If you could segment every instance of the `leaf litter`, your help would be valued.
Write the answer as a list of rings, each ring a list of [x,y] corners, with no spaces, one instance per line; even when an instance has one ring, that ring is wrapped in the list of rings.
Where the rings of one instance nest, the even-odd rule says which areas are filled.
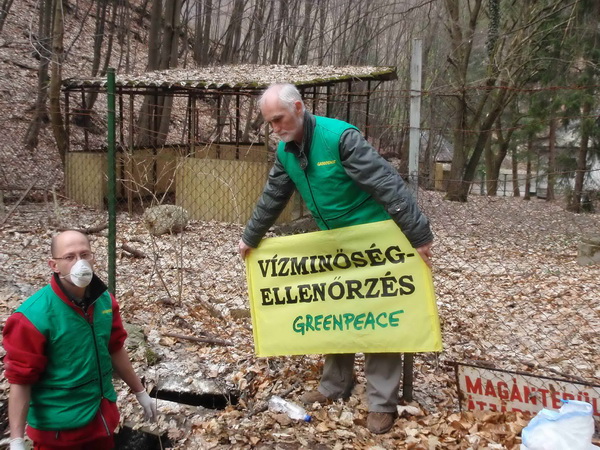
[[[598,268],[575,265],[576,247],[583,229],[599,229],[597,215],[571,215],[555,205],[536,201],[476,198],[464,205],[444,202],[440,194],[425,192],[419,201],[432,221],[436,235],[434,277],[445,346],[444,353],[415,355],[413,402],[399,405],[399,416],[391,433],[376,437],[366,430],[367,409],[362,355],[357,356],[356,386],[349,400],[308,408],[314,420],[304,424],[267,410],[268,397],[285,393],[287,399],[297,402],[303,391],[316,388],[323,363],[319,356],[257,358],[253,351],[252,326],[248,311],[244,266],[237,253],[237,244],[243,228],[237,224],[191,221],[183,233],[152,237],[138,218],[119,213],[117,247],[125,242],[148,256],[141,259],[119,249],[117,257],[117,295],[124,320],[142,328],[147,344],[129,348],[134,367],[150,387],[167,388],[173,379],[177,388],[195,392],[219,392],[237,399],[219,410],[158,400],[161,416],[157,424],[143,423],[140,408],[121,381],[117,383],[122,421],[170,437],[175,448],[338,449],[517,449],[520,444],[519,434],[531,416],[514,412],[459,412],[454,370],[446,361],[471,361],[507,369],[561,372],[598,382],[600,362],[597,355],[600,308],[597,301]],[[25,298],[47,283],[50,274],[46,264],[50,239],[56,228],[87,228],[106,222],[106,213],[66,202],[53,207],[44,202],[20,204],[0,232],[2,246],[0,279],[3,321]],[[91,236],[99,275],[106,280],[107,230]],[[167,335],[217,338],[233,345],[216,345],[176,338]],[[535,337],[544,335],[550,344],[541,346]],[[3,378],[1,393],[6,400],[8,384]]]

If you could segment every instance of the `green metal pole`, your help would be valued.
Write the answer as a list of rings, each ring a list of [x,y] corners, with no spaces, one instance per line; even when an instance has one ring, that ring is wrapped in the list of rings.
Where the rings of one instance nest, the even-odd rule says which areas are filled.
[[[115,114],[116,110],[115,101],[115,68],[109,68],[107,74],[107,87],[108,119],[107,117],[108,129],[107,143],[108,149],[107,171],[108,179],[108,270],[108,288],[110,292],[115,293],[116,287],[116,166],[115,143]]]

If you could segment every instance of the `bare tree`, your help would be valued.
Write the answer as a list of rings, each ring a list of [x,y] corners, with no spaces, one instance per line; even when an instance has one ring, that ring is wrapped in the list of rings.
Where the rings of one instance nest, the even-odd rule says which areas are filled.
[[[194,5],[195,13],[193,52],[193,57],[195,62],[200,65],[205,65],[205,60],[204,53],[206,48],[206,55],[208,52],[208,44],[209,36],[207,36],[205,41],[205,33],[210,33],[211,13],[211,1],[207,0],[206,2],[202,1],[196,1]]]
[[[552,114],[549,123],[548,148],[548,166],[547,185],[546,200],[550,201],[555,199],[555,191],[554,191],[556,179],[556,142],[557,120]]]
[[[520,196],[519,174],[518,171],[518,162],[516,145],[513,145],[511,149],[511,167],[512,179],[513,195],[515,198]]]
[[[49,103],[50,107],[49,111],[53,134],[56,142],[58,153],[64,166],[66,159],[66,152],[68,144],[68,140],[60,103],[60,96],[62,80],[63,48],[64,26],[64,13],[62,0],[54,0],[54,5],[52,35],[52,46],[51,75],[49,89]]]
[[[288,11],[288,0],[279,0],[278,5],[278,14],[276,23],[274,29],[275,31],[273,37],[270,39],[271,55],[268,61],[272,64],[278,64],[282,61],[283,47],[285,39],[285,33],[284,26],[287,16],[286,12]]]
[[[210,36],[212,21],[212,12],[213,14],[212,1],[210,0],[206,0],[204,18],[205,16],[204,25],[202,40],[202,46],[200,54],[200,63],[204,65],[209,63],[208,59],[210,46]]]
[[[492,196],[497,195],[498,183],[500,175],[500,171],[502,164],[506,157],[511,143],[511,139],[516,129],[517,124],[519,120],[513,108],[508,108],[508,118],[511,122],[507,130],[503,130],[503,119],[502,115],[498,116],[496,123],[496,129],[494,135],[488,142],[484,152],[484,156],[486,169],[486,189],[487,195]],[[495,153],[493,147],[498,148]]]
[[[579,69],[579,83],[588,87],[579,93],[580,115],[580,142],[576,158],[576,168],[573,192],[570,197],[567,207],[571,212],[582,212],[582,201],[584,186],[584,181],[587,171],[587,163],[590,141],[594,129],[597,128],[595,123],[597,115],[592,113],[597,107],[598,68],[597,63],[599,55],[598,47],[600,42],[600,3],[586,0],[579,3],[575,22],[578,26],[571,32],[575,38],[575,59],[573,66]]]
[[[455,201],[466,201],[470,185],[474,178],[479,162],[491,133],[493,125],[505,108],[516,96],[515,88],[523,86],[539,69],[536,65],[539,61],[535,57],[544,44],[547,33],[554,31],[546,28],[544,19],[554,15],[565,6],[557,0],[514,3],[502,21],[501,33],[492,33],[487,45],[488,56],[484,59],[480,54],[477,61],[485,63],[483,73],[472,71],[472,65],[477,58],[473,47],[478,41],[476,33],[478,25],[482,23],[482,0],[469,0],[463,3],[457,0],[445,0],[448,21],[447,25],[451,49],[448,59],[448,65],[454,90],[454,113],[456,118],[454,126],[454,153],[446,198]],[[479,81],[473,78],[480,74]]]
[[[152,5],[150,23],[150,28],[148,38],[148,55],[147,70],[151,71],[159,69],[160,57],[161,35],[161,25],[163,10],[162,0],[153,0]]]
[[[225,40],[221,55],[221,62],[225,64],[229,64],[237,62],[239,58],[238,50],[239,50],[241,39],[242,25],[244,18],[245,0],[235,0],[229,23],[225,33]]]
[[[111,0],[96,0],[96,18],[93,45],[93,54],[91,74],[92,77],[106,75],[107,69],[110,62],[112,51],[114,36],[114,31],[116,24],[116,15],[118,7]],[[91,92],[85,97],[84,104],[81,109],[81,118],[80,123],[84,126],[91,127],[91,113],[98,95],[98,92]],[[106,47],[104,60],[102,63],[102,52],[105,37],[108,33],[108,40]],[[113,4],[112,9],[112,14],[109,20],[107,20],[109,2]],[[109,31],[107,32],[107,22]]]
[[[162,44],[162,50],[160,68],[162,70],[177,67],[179,37],[181,33],[181,22],[182,0],[172,0],[167,2],[165,10],[165,17]],[[158,144],[163,145],[167,138],[172,107],[173,97],[161,96],[157,106],[158,122]]]
[[[124,72],[129,73],[131,54],[131,28],[130,24],[132,17],[131,5],[129,0],[122,0],[117,3],[116,11],[116,15],[118,19],[115,23],[117,41],[121,48],[121,51],[118,56],[119,60],[117,66],[117,72],[119,72],[123,66],[123,59],[125,60],[124,65]]]
[[[38,143],[39,133],[43,122],[48,120],[48,113],[46,104],[48,95],[48,69],[52,51],[51,48],[51,33],[53,4],[52,0],[41,0],[39,6],[38,27],[36,43],[36,50],[39,61],[37,76],[38,80],[37,87],[37,95],[35,103],[33,107],[33,116],[26,132],[24,142],[25,147],[31,151],[37,147]]]
[[[582,198],[584,183],[584,178],[587,171],[587,157],[591,132],[591,130],[594,126],[593,120],[590,120],[589,114],[590,115],[592,108],[592,101],[584,101],[582,106],[581,123],[581,131],[580,144],[577,153],[577,167],[573,192],[569,201],[567,208],[570,211],[579,213],[582,209]]]
[[[177,66],[179,37],[181,33],[181,22],[182,0],[169,0],[163,5],[162,0],[153,0],[151,16],[148,56],[148,70],[164,70]],[[167,138],[173,98],[157,94],[153,95],[147,95],[142,106],[138,123],[137,145],[163,145]]]

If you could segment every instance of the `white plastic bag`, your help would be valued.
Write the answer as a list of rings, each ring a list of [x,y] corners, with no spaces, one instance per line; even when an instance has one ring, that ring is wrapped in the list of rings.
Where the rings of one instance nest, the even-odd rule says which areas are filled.
[[[522,431],[522,441],[521,450],[585,450],[600,449],[591,443],[594,432],[594,420],[592,415],[593,411],[592,405],[586,402],[571,400],[563,400],[564,404],[558,411],[543,409],[538,413]]]

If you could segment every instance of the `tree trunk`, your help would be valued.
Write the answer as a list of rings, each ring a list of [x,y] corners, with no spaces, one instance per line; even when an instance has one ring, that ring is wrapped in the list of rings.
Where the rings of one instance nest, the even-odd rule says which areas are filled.
[[[434,150],[434,144],[437,137],[436,127],[437,123],[436,107],[437,103],[437,96],[431,96],[429,104],[429,120],[430,128],[428,135],[424,158],[425,162],[425,167],[423,175],[426,181],[426,189],[435,189],[436,165],[436,154]]]
[[[193,56],[196,63],[201,64],[201,59],[203,40],[203,29],[204,25],[203,14],[203,1],[195,1],[195,20],[194,31],[195,33],[193,47]]]
[[[550,120],[549,139],[548,154],[547,183],[547,187],[546,200],[551,201],[555,199],[555,192],[554,192],[556,173],[556,161],[555,163],[556,155],[555,147],[556,141],[556,129],[557,125],[555,117],[551,117]]]
[[[473,152],[466,167],[462,187],[464,190],[463,194],[466,198],[470,184],[474,180],[477,168],[486,143],[490,138],[492,126],[505,108],[506,94],[508,91],[505,89],[501,89],[493,103],[491,110],[485,116],[478,114],[474,117],[473,126],[470,128],[475,128],[474,124],[479,124],[480,119],[484,121],[478,127],[477,139],[474,146]],[[491,80],[487,81],[490,85]],[[505,83],[502,83],[505,88]]]
[[[188,54],[190,45],[193,41],[190,34],[191,30],[189,24],[191,23],[190,16],[190,7],[182,8],[181,9],[181,14],[179,19],[180,23],[186,24],[187,25],[179,28],[179,34],[178,40],[180,37],[182,44],[180,49],[179,47],[175,50],[177,51],[176,60],[184,68],[188,68]],[[186,0],[181,1],[182,6],[185,5]]]
[[[461,25],[461,6],[459,0],[445,0],[444,4],[448,19],[447,27],[449,34],[452,58],[451,73],[453,85],[458,92],[455,97],[455,105],[454,150],[446,197],[450,201],[466,202],[470,183],[465,182],[465,171],[471,145],[468,136],[468,118],[469,106],[465,87],[468,68],[473,41],[473,36],[481,5],[481,0],[476,0],[474,6],[469,9],[468,26],[463,29]]]
[[[497,195],[498,184],[500,177],[500,170],[503,162],[506,157],[512,136],[516,126],[514,122],[505,137],[502,127],[502,121],[500,116],[496,122],[498,131],[496,140],[498,148],[498,151],[495,155],[492,149],[490,141],[489,154],[486,158],[486,167],[488,196],[493,196]]]
[[[455,136],[459,134],[458,146],[455,145],[454,155],[451,167],[451,179],[446,197],[448,200],[455,201],[466,202],[470,186],[475,176],[478,164],[484,149],[487,141],[490,137],[492,126],[504,107],[504,102],[506,90],[501,90],[496,99],[495,104],[491,111],[482,119],[483,121],[479,126],[477,133],[477,139],[473,146],[473,151],[466,165],[465,165],[470,148],[470,143],[467,147],[464,137],[464,130],[469,129],[463,123],[456,133],[455,131]],[[467,106],[463,103],[460,116],[466,115]],[[476,126],[481,114],[477,114],[474,119],[472,127]],[[462,172],[462,178],[454,178],[454,176],[458,176]]]
[[[486,186],[486,196],[496,196],[497,194],[498,181],[499,173],[499,169],[496,165],[494,156],[492,148],[492,139],[488,139],[488,141],[485,146],[484,155],[485,165],[486,169],[485,170],[486,178],[485,182]]]
[[[286,16],[287,21],[284,27],[286,34],[284,41],[287,41],[286,50],[286,57],[281,59],[287,64],[292,65],[295,61],[295,53],[302,31],[301,27],[294,26],[294,18],[299,16],[300,6],[298,1],[294,0],[288,0],[288,10]]]
[[[253,38],[252,48],[250,58],[250,62],[253,64],[258,64],[260,55],[259,51],[261,46],[261,42],[263,38],[265,31],[265,16],[266,0],[258,0],[256,4],[254,16],[253,17],[254,21]]]
[[[212,0],[196,0],[196,17],[194,49],[194,59],[199,65],[204,66],[209,64],[210,38],[210,34],[212,30],[212,13],[213,11]]]
[[[265,30],[265,16],[266,0],[257,0],[253,16],[252,49],[250,53],[250,63],[255,64],[259,63],[259,51]],[[252,96],[249,101],[248,108],[248,112],[242,136],[242,141],[247,142],[250,138],[250,131],[253,130],[253,126],[256,122],[254,116],[256,100],[256,96]],[[260,112],[258,112],[258,118],[261,118]],[[272,8],[268,15],[270,16]]]
[[[244,8],[245,10],[245,4],[244,0],[235,0],[231,17],[225,36],[225,41],[221,58],[221,62],[224,64],[229,64],[237,62],[239,54],[238,52],[240,43],[243,18]]]
[[[93,57],[91,75],[93,78],[97,75],[99,71],[102,52],[102,47],[106,26],[106,17],[108,4],[106,0],[95,0],[97,1],[95,30],[93,40]]]
[[[116,11],[117,9],[118,25],[115,21],[115,28],[117,41],[121,47],[121,51],[119,54],[119,60],[117,64],[117,73],[120,73],[124,64],[123,72],[129,73],[131,57],[131,36],[130,23],[132,20],[132,8],[129,0],[123,0],[117,3]]]
[[[163,34],[161,62],[160,69],[164,70],[177,67],[179,37],[181,30],[181,16],[182,0],[171,0],[166,4],[165,17],[165,26]],[[173,99],[173,96],[161,96],[159,99],[158,109],[159,119],[157,145],[164,145],[168,136]]]
[[[50,119],[59,155],[64,166],[66,159],[66,152],[68,145],[68,139],[65,128],[60,103],[60,98],[62,78],[63,48],[64,25],[63,18],[63,7],[62,0],[54,0],[54,18],[53,29],[51,71],[51,75],[49,89]]]
[[[272,41],[272,51],[270,61],[271,64],[279,64],[281,58],[284,39],[282,36],[284,32],[283,27],[283,23],[286,13],[288,6],[288,0],[279,0],[279,6],[278,17],[277,22],[275,26],[275,35]]]
[[[308,64],[308,59],[310,44],[312,36],[312,32],[314,28],[311,26],[312,22],[312,11],[313,1],[309,0],[305,2],[304,16],[302,28],[302,43],[300,47],[300,50],[298,59],[298,63],[304,65]]]
[[[210,38],[211,27],[212,25],[212,0],[206,0],[205,11],[205,15],[203,41],[202,49],[201,54],[201,64],[206,66],[209,62]]]
[[[512,178],[513,196],[516,198],[520,197],[520,191],[519,180],[518,167],[517,150],[515,146],[512,147],[511,156]]]
[[[327,15],[326,0],[318,0],[319,16],[319,27],[318,50],[318,60],[317,58],[318,65],[323,65],[325,56],[325,43],[326,25]]]
[[[574,189],[568,205],[568,210],[572,212],[579,213],[582,211],[581,204],[585,174],[587,170],[586,166],[590,135],[590,129],[593,124],[589,124],[589,117],[592,107],[591,102],[585,101],[582,108],[581,125],[581,137],[580,146],[577,155],[577,170],[575,174],[575,180]]]
[[[462,186],[463,182],[463,174],[467,159],[466,151],[467,145],[466,126],[465,119],[467,106],[466,103],[464,89],[462,94],[457,100],[457,109],[455,115],[454,137],[453,141],[454,145],[454,152],[451,164],[446,197],[449,201],[467,202],[467,197],[464,193],[465,191]]]
[[[94,38],[94,53],[91,74],[92,77],[105,75],[110,59],[110,54],[112,50],[113,31],[116,23],[116,14],[117,6],[113,4],[113,12],[111,20],[111,31],[107,47],[104,65],[101,68],[102,53],[102,49],[106,30],[107,0],[97,0],[96,23]],[[92,92],[86,96],[85,105],[84,118],[83,122],[86,126],[90,126],[91,113],[98,95],[98,92]]]
[[[147,146],[155,144],[157,138],[156,133],[159,125],[155,119],[156,104],[158,97],[155,95],[146,95],[140,110],[140,114],[138,122],[138,129],[136,143],[139,146]],[[147,70],[150,71],[158,70],[160,65],[161,34],[161,24],[163,12],[162,4],[162,0],[153,0],[152,5],[149,34],[148,39],[148,59]]]
[[[43,122],[48,119],[48,113],[46,105],[48,94],[48,69],[51,56],[51,37],[52,15],[53,7],[52,0],[42,0],[40,7],[40,12],[38,24],[38,49],[40,60],[38,68],[38,79],[37,96],[34,108],[34,114],[25,135],[24,144],[26,149],[32,151],[37,147],[40,129]]]
[[[160,63],[161,30],[162,10],[162,0],[153,0],[151,14],[150,28],[148,38],[148,59],[147,70],[149,71],[158,70]]]
[[[531,196],[530,191],[531,193],[532,166],[531,162],[533,146],[533,136],[530,134],[528,134],[527,139],[527,152],[526,159],[527,157],[526,168],[526,176],[525,191],[523,199],[526,200],[530,200]]]
[[[118,6],[116,4],[113,8],[113,12],[112,17],[110,21],[109,27],[110,31],[109,30],[108,40],[106,48],[105,59],[100,71],[100,76],[105,76],[110,63],[114,41],[116,26]]]
[[[337,54],[341,56],[339,56],[341,64],[345,65],[349,64],[347,52],[346,50],[348,30],[349,29],[350,17],[351,8],[347,7],[348,8],[344,8],[344,14],[341,19],[337,24],[336,28],[339,28],[339,33],[336,38],[335,36],[332,45],[337,46]]]

